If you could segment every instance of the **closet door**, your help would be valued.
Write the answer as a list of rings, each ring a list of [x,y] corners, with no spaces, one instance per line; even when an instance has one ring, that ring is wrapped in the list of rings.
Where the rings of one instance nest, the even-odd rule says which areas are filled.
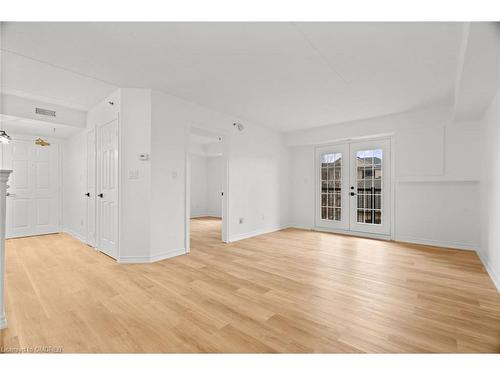
[[[115,119],[105,124],[97,127],[97,222],[97,249],[116,259],[118,256],[118,155],[118,119]]]
[[[60,203],[59,156],[59,145],[53,143],[49,146],[39,146],[28,140],[13,140],[10,144],[2,145],[3,153],[3,168],[13,170],[8,183],[9,186],[7,200],[6,237],[10,238],[54,233],[59,232]]]

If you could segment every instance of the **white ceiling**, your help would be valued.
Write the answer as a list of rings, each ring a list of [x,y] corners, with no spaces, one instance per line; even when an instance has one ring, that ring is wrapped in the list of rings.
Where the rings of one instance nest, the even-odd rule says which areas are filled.
[[[2,93],[23,97],[28,99],[50,103],[74,109],[86,111],[112,92],[118,88],[104,82],[65,70],[55,66],[4,50],[1,55],[2,61]]]
[[[96,97],[115,87],[146,87],[161,90],[193,102],[283,131],[301,129],[377,116],[411,109],[453,97],[463,24],[459,23],[5,23],[3,29],[3,49],[9,52],[4,69],[4,84],[12,90],[20,89],[71,101],[75,105],[88,108]],[[64,68],[66,73],[78,73],[81,85],[69,79],[53,78],[51,86],[37,85],[54,66]],[[31,59],[33,66],[25,68],[32,73],[21,73],[18,64],[10,62],[20,56]],[[35,66],[36,62],[50,63],[52,67],[44,70]],[[100,81],[89,80],[87,76]]]

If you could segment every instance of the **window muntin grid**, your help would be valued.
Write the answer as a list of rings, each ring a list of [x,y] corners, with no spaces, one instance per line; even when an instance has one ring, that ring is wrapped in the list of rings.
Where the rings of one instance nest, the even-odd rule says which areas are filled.
[[[383,193],[382,176],[383,149],[372,149],[370,150],[361,150],[356,152],[356,184],[357,188],[356,211],[356,221],[359,223],[382,225],[382,197]]]
[[[342,217],[342,201],[341,197],[342,175],[342,153],[329,153],[321,155],[321,172],[320,176],[321,182],[321,195],[320,199],[321,215],[322,220],[341,221]]]

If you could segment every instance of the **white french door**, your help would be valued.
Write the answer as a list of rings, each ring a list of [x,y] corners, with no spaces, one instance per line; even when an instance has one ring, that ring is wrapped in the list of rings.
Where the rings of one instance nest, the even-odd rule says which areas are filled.
[[[118,256],[118,158],[118,118],[98,127],[97,128],[97,186],[97,241],[96,245],[97,249],[116,259]]]
[[[316,227],[349,230],[349,197],[347,193],[349,189],[349,144],[338,144],[333,146],[316,148],[316,179],[317,183],[316,206]]]
[[[390,141],[386,139],[352,142],[319,147],[316,150],[316,179],[317,183],[316,206],[316,227],[336,230],[383,235],[390,235],[390,196]]]
[[[2,168],[13,170],[8,183],[9,187],[7,200],[6,231],[6,238],[11,238],[55,233],[59,232],[60,205],[59,156],[59,144],[53,143],[48,146],[35,145],[32,140],[14,140],[10,143],[2,145],[3,158],[2,163]]]

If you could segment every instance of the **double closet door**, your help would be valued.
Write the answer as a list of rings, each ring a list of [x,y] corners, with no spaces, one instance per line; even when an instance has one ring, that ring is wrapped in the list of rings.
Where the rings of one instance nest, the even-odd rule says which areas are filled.
[[[2,144],[1,148],[2,156],[2,168],[13,170],[8,182],[8,190],[6,208],[6,238],[11,238],[56,233],[60,231],[60,201],[59,148],[58,143],[52,143],[48,146],[35,145],[34,140],[13,140],[8,144]]]
[[[335,144],[316,148],[316,215],[315,224],[317,228],[381,235],[390,235],[391,208],[390,157],[390,139],[385,139]]]
[[[118,152],[118,125],[119,121],[117,118],[96,127],[96,129],[88,132],[86,140],[87,148],[87,190],[85,194],[87,210],[87,242],[102,252],[116,259],[118,255],[118,182],[119,176],[118,169],[119,165]]]

